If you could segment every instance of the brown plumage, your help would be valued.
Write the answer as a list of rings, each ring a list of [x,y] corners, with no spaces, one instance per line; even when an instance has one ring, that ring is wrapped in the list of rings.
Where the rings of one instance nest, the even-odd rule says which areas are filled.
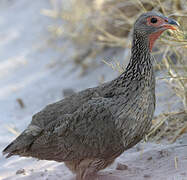
[[[135,23],[134,27],[132,48],[130,61],[125,71],[117,78],[98,87],[88,89],[72,95],[56,103],[49,105],[44,109],[32,117],[32,121],[23,133],[4,149],[3,153],[9,157],[13,155],[17,155],[29,157],[30,156],[40,159],[53,160],[60,162],[64,162],[69,169],[76,173],[78,180],[85,179],[100,170],[105,168],[112,163],[119,155],[139,142],[145,135],[149,131],[155,107],[155,78],[152,64],[153,60],[151,52],[154,42],[165,29],[175,29],[174,25],[178,25],[175,21],[166,17],[159,13],[155,12],[149,12],[141,15]]]

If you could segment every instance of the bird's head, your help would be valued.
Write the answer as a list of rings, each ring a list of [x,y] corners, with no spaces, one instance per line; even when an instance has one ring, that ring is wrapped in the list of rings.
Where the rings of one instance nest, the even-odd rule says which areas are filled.
[[[142,14],[138,19],[137,19],[134,25],[134,33],[139,34],[145,37],[146,38],[148,38],[150,51],[151,51],[155,41],[164,31],[168,29],[174,30],[178,29],[175,27],[179,26],[178,22],[170,18],[166,17],[162,14],[158,12],[153,11]]]

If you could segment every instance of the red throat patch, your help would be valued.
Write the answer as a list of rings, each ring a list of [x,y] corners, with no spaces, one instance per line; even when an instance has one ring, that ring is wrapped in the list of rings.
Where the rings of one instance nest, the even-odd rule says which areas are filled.
[[[164,30],[163,31],[159,31],[151,34],[149,36],[149,47],[151,53],[153,46],[155,42],[163,32]]]

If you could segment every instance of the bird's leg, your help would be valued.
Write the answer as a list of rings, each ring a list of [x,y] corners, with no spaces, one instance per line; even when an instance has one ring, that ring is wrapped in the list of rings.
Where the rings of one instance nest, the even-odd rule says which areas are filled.
[[[91,159],[82,159],[84,160],[72,161],[66,161],[65,164],[72,172],[76,174],[76,180],[91,180],[94,175],[95,175],[98,170],[97,171],[97,166],[94,166],[94,164],[95,160]]]
[[[90,180],[94,179],[92,180],[98,179],[96,178],[97,176],[97,172],[100,170],[105,168],[112,163],[113,163],[114,159],[109,160],[99,159],[86,159],[84,160],[83,160],[79,163],[78,168],[76,180]]]
[[[96,178],[96,173],[89,173],[87,172],[89,171],[85,170],[81,172],[79,172],[76,176],[76,180],[95,180]]]
[[[94,175],[98,171],[97,168],[97,167],[92,166],[92,164],[94,160],[90,159],[84,159],[86,160],[82,160],[78,166],[78,170],[76,178],[76,180],[91,180]]]

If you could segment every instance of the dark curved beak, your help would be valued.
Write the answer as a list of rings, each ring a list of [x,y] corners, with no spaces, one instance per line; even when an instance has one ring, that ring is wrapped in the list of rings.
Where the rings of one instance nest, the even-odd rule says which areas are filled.
[[[176,30],[177,30],[179,26],[180,26],[178,22],[170,18],[166,18],[165,21],[165,23],[161,26],[167,29]]]
[[[168,17],[168,24],[176,26],[180,27],[178,26],[180,26],[178,22],[172,19],[169,19]]]

